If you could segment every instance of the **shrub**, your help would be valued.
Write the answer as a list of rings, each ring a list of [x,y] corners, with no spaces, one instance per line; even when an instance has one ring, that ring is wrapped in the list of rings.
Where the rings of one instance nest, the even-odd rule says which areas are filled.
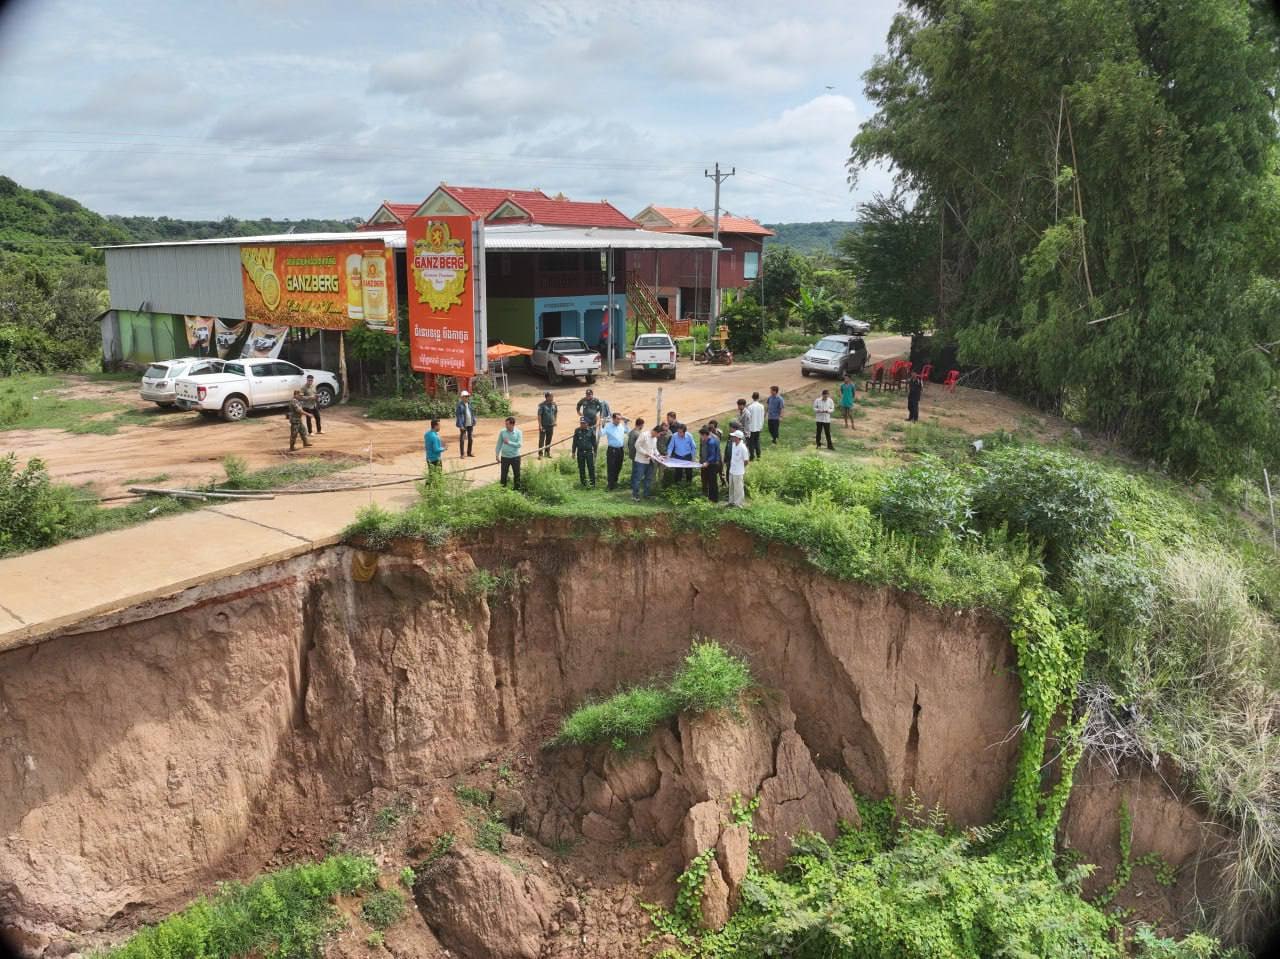
[[[572,493],[573,481],[561,470],[553,466],[535,466],[522,471],[522,485],[527,496],[548,505],[559,505],[567,502]]]
[[[383,931],[401,919],[406,911],[404,895],[397,889],[392,888],[376,891],[364,901],[361,911],[363,918],[377,930]]]
[[[912,464],[889,473],[875,511],[889,528],[921,537],[930,538],[967,532],[973,516],[972,495],[969,485],[957,470],[951,468],[935,457],[926,454]]]
[[[680,710],[696,714],[715,709],[735,709],[741,695],[751,683],[749,667],[745,661],[732,655],[714,641],[695,641],[684,661],[671,682],[670,690]]]
[[[1013,531],[1024,532],[1045,548],[1047,558],[1055,564],[1082,546],[1099,540],[1112,522],[1114,510],[1099,470],[1079,458],[1062,452],[1032,446],[1006,446],[993,451],[983,459],[983,475],[974,492],[974,508],[982,525],[989,528],[1005,524]]]
[[[16,454],[10,453],[0,458],[0,556],[21,551],[44,548],[73,537],[92,525],[93,508],[76,502],[76,494],[72,488],[53,483],[42,460],[33,457],[19,470]]]
[[[852,506],[868,497],[868,478],[873,475],[871,471],[850,469],[822,457],[808,454],[798,456],[772,457],[759,460],[753,464],[748,481],[753,492],[769,492],[788,502],[801,503],[815,493],[827,494],[839,506]]]
[[[602,701],[581,706],[565,719],[551,745],[583,745],[609,741],[620,747],[650,732],[684,710],[695,714],[718,708],[733,708],[751,680],[747,663],[728,653],[713,641],[694,642],[681,667],[665,687],[650,685],[630,688]]]
[[[367,414],[370,419],[399,420],[421,420],[440,419],[442,428],[454,422],[456,405],[460,396],[455,393],[438,393],[434,398],[423,392],[405,396],[380,397],[369,404]],[[487,380],[479,379],[473,384],[472,406],[478,418],[495,418],[509,416],[512,411],[509,401],[494,389]]]

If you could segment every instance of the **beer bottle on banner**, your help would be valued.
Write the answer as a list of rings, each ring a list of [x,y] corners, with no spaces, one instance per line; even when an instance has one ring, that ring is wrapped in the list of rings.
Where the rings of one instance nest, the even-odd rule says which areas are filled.
[[[355,320],[362,319],[364,315],[363,308],[362,255],[358,253],[353,253],[347,256],[345,263],[345,269],[347,281],[347,313],[349,318]]]
[[[383,250],[370,250],[364,252],[362,278],[363,313],[366,324],[371,327],[386,327],[388,323],[385,262]]]

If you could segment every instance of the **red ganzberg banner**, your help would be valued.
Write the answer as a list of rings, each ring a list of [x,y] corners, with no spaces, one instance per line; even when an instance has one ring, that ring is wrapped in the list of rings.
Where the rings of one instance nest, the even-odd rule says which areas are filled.
[[[421,372],[470,378],[484,371],[476,366],[476,312],[473,291],[477,265],[473,237],[473,218],[465,216],[410,217],[406,222],[406,253],[409,278],[409,314],[412,370]]]
[[[247,321],[272,326],[292,326],[345,331],[361,320],[372,330],[395,333],[396,319],[393,254],[381,241],[357,240],[331,243],[247,244],[241,248],[242,276]]]

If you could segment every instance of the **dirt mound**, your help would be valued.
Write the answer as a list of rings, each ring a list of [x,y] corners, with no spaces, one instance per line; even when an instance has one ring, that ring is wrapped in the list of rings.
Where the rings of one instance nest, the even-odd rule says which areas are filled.
[[[644,876],[614,887],[621,902],[668,880],[694,852],[716,847],[712,925],[732,902],[744,854],[728,797],[761,795],[761,829],[775,837],[761,854],[777,865],[797,828],[830,829],[856,813],[841,779],[868,796],[916,794],[928,808],[938,803],[961,825],[987,821],[1001,795],[1017,750],[1018,692],[1006,629],[983,615],[937,609],[903,593],[828,580],[783,550],[762,554],[747,536],[726,530],[718,540],[624,525],[588,535],[567,524],[489,531],[469,543],[436,550],[410,543],[381,558],[369,583],[352,577],[353,549],[334,547],[115,616],[110,623],[0,655],[0,738],[6,771],[0,785],[0,916],[35,936],[125,926],[179,904],[215,880],[252,873],[275,856],[313,851],[352,801],[375,790],[415,794],[422,806],[442,781],[545,738],[561,716],[582,701],[673,668],[695,633],[717,638],[743,654],[770,695],[739,723],[720,717],[687,722],[655,736],[648,753],[620,756],[608,751],[547,754],[522,795],[504,798],[508,815],[545,846],[583,841]],[[477,883],[553,936],[538,884],[515,886],[468,858],[449,865],[457,888]],[[438,930],[460,953],[482,954],[456,889],[418,892],[456,919]],[[629,912],[614,904],[581,920],[604,940],[630,933]],[[628,858],[616,849],[638,841],[671,850],[668,857]],[[478,567],[519,585],[491,595]],[[527,949],[532,934],[508,930],[503,948]],[[1188,845],[1178,839],[1170,865],[1182,866]],[[1077,848],[1099,858],[1087,835]]]

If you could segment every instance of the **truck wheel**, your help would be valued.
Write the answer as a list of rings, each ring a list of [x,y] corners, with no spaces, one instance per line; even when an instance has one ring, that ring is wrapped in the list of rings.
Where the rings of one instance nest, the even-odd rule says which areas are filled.
[[[810,371],[806,368],[802,367],[801,372],[803,377],[810,377]]]
[[[547,377],[549,385],[559,385],[561,381],[560,375],[553,367],[550,363],[549,363],[546,369]]]
[[[317,390],[317,404],[322,409],[327,408],[335,402],[335,392],[329,385],[321,385]]]
[[[239,396],[232,396],[227,399],[222,408],[222,415],[223,419],[229,422],[236,422],[244,419],[248,411],[248,406],[245,400]]]
[[[672,370],[667,373],[666,378],[669,380],[674,381],[677,374],[675,370]]]
[[[585,381],[588,385],[596,383],[596,376],[593,374],[587,374],[585,377]]]

